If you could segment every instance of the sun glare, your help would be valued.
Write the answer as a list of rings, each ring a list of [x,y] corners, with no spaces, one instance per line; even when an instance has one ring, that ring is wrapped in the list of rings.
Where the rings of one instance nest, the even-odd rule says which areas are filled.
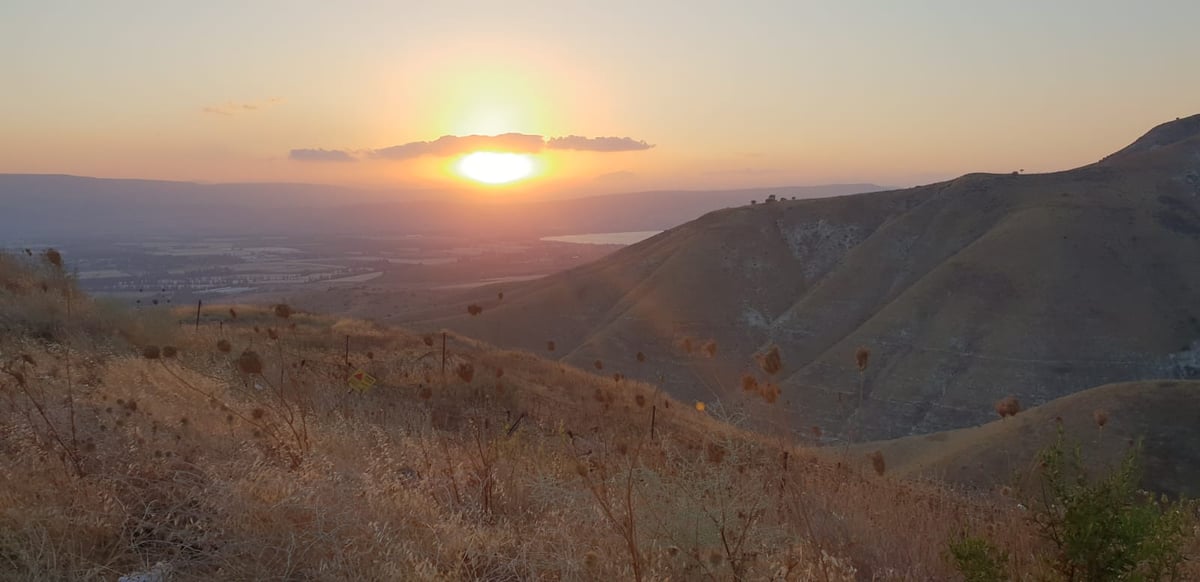
[[[457,163],[457,169],[460,174],[472,180],[487,184],[504,184],[516,181],[530,176],[534,170],[534,163],[531,156],[527,154],[492,152],[481,151],[468,154]]]

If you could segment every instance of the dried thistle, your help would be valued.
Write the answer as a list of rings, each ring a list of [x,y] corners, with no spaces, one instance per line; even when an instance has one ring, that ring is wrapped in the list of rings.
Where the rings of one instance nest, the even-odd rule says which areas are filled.
[[[874,471],[881,476],[886,472],[886,464],[882,452],[877,450],[869,455]]]
[[[142,351],[142,356],[146,359],[152,360],[156,360],[160,358],[161,354],[160,350],[158,346],[145,346]]]
[[[290,318],[293,313],[293,311],[289,304],[281,304],[274,305],[273,311],[275,316],[282,319],[286,319]]]
[[[260,356],[257,352],[248,349],[242,352],[237,361],[237,365],[240,371],[244,374],[250,375],[261,374],[263,370],[263,362]]]
[[[855,359],[857,367],[860,372],[865,372],[868,366],[871,353],[869,349],[865,347],[859,347],[856,352]]]
[[[769,382],[761,386],[760,394],[767,403],[774,404],[777,400],[781,393],[779,386],[771,382]]]
[[[752,375],[746,372],[741,379],[741,385],[744,392],[757,392],[759,388],[758,380]]]
[[[464,362],[459,364],[456,370],[456,373],[461,380],[466,383],[470,383],[474,376],[475,371],[473,365],[467,362]]]
[[[1014,396],[1010,395],[998,401],[995,405],[995,410],[1002,419],[1010,416],[1014,416],[1020,412],[1021,408],[1019,400]]]
[[[778,346],[772,345],[765,354],[761,354],[755,357],[760,368],[766,373],[773,376],[782,370],[782,361]]]
[[[57,250],[53,248],[48,248],[44,253],[44,257],[47,263],[59,269],[63,269],[63,259],[61,253]]]

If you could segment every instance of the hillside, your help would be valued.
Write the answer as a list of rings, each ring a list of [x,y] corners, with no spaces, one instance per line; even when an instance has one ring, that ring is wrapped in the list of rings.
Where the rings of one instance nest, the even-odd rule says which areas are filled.
[[[817,426],[826,439],[878,440],[970,426],[990,420],[994,401],[1012,394],[1031,407],[1101,384],[1130,380],[1190,378],[1200,374],[1200,182],[1200,115],[1167,123],[1101,162],[1068,171],[1035,175],[970,174],[952,181],[903,190],[822,199],[776,202],[716,211],[591,264],[526,284],[483,289],[447,299],[448,308],[414,317],[414,327],[448,327],[497,344],[531,350],[583,367],[600,360],[607,369],[645,380],[662,379],[669,392],[679,398],[751,404],[738,388],[743,372],[777,384],[791,415],[785,426],[798,432]],[[779,347],[784,369],[770,378],[752,360],[774,345]],[[869,364],[861,376],[854,357],[859,347],[870,349]],[[679,348],[711,341],[715,350],[699,355]],[[482,315],[467,315],[468,302],[482,306]],[[556,341],[556,352],[546,354],[546,341]]]
[[[879,451],[888,461],[888,470],[896,476],[926,478],[977,489],[994,490],[1005,486],[1018,487],[1028,482],[1038,460],[1038,451],[1054,443],[1060,428],[1069,440],[1078,443],[1085,460],[1091,467],[1114,467],[1130,446],[1141,442],[1144,473],[1141,485],[1147,490],[1196,498],[1200,493],[1200,450],[1195,446],[1200,438],[1200,381],[1160,381],[1114,384],[1085,390],[982,426],[859,445],[852,448],[856,455]],[[1098,414],[1105,422],[1102,429],[1097,423]]]
[[[80,294],[55,253],[27,257],[0,256],[0,578],[7,580],[108,579],[135,572],[167,574],[173,580],[779,579],[783,580],[952,579],[954,569],[942,558],[949,539],[965,531],[996,532],[996,542],[1025,556],[1043,547],[1011,500],[961,496],[931,484],[907,483],[851,468],[833,456],[744,432],[687,403],[665,397],[652,386],[590,373],[518,352],[503,351],[450,333],[443,376],[442,338],[274,307],[206,306],[196,324],[194,311],[132,310]],[[347,378],[361,369],[379,380],[363,392],[348,387]],[[1013,572],[1027,574],[1032,566],[1016,562]]]

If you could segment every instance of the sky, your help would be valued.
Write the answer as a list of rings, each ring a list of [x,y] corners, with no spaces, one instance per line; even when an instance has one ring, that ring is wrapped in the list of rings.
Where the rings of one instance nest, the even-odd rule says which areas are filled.
[[[1084,165],[1124,146],[1158,123],[1200,112],[1200,46],[1195,42],[1200,2],[1076,0],[677,1],[545,1],[330,2],[317,0],[209,2],[6,0],[0,11],[0,171],[221,182],[265,181],[312,182],[379,188],[494,188],[513,195],[552,196],[659,188],[717,188],[857,182],[904,186],[931,182],[975,171],[1051,171]],[[460,175],[462,156],[481,150],[520,154],[532,176],[502,187],[478,185]]]

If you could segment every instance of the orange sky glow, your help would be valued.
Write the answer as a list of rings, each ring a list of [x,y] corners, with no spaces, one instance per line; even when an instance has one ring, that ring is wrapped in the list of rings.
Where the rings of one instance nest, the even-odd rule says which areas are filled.
[[[1190,74],[1195,54],[1189,23],[1200,21],[1200,4],[1189,2],[958,2],[925,0],[908,3],[703,2],[684,10],[632,1],[595,3],[524,0],[499,6],[492,3],[364,4],[348,7],[318,2],[215,2],[187,7],[154,2],[74,3],[16,1],[0,6],[0,78],[7,80],[0,101],[0,171],[221,182],[248,181],[316,182],[378,188],[452,188],[533,196],[561,196],[661,188],[718,188],[862,182],[903,186],[939,180],[974,171],[1048,171],[1083,165],[1123,146],[1153,125],[1200,110],[1200,77]],[[498,185],[463,173],[463,158],[477,151],[521,153],[528,172]]]

